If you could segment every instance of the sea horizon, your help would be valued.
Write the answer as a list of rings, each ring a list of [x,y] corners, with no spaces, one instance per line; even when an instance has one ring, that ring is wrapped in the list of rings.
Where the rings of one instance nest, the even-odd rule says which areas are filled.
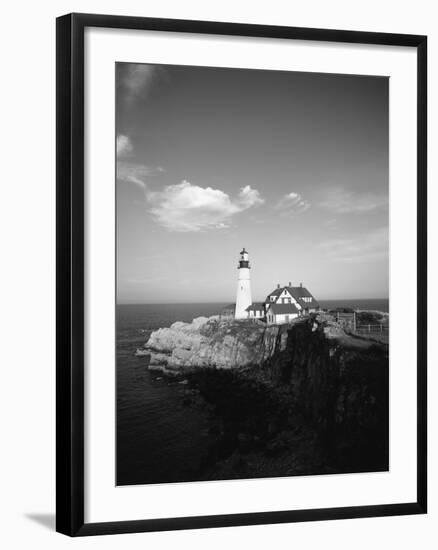
[[[199,304],[201,305],[206,304],[217,304],[221,305],[235,303],[231,300],[218,300],[213,301],[173,301],[165,302],[161,301],[157,302],[142,302],[138,301],[120,302],[116,302],[117,305],[181,305],[188,304],[192,305]],[[368,298],[323,298],[318,300],[320,304],[330,302],[349,302],[347,301],[356,302],[389,301],[389,297],[372,297]],[[257,299],[253,302],[263,302],[265,299]]]

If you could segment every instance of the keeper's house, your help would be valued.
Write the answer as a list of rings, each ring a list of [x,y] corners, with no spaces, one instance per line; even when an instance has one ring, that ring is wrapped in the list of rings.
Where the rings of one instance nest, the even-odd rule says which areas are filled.
[[[289,285],[282,287],[278,284],[276,289],[268,295],[264,303],[266,320],[267,324],[280,324],[287,323],[300,316],[315,312],[320,308],[319,304],[309,291],[301,285],[295,288],[289,281]]]
[[[290,281],[288,286],[281,287],[279,283],[276,289],[269,294],[264,302],[252,302],[249,255],[247,250],[244,247],[239,254],[236,303],[224,308],[221,315],[224,317],[230,317],[234,314],[234,319],[257,319],[265,321],[269,324],[282,324],[287,323],[300,316],[315,312],[319,310],[319,304],[308,290],[300,284],[297,288]]]
[[[255,302],[250,305],[250,306],[245,309],[248,313],[248,318],[253,319],[255,318],[260,319],[264,319],[265,317],[265,304],[262,302]]]

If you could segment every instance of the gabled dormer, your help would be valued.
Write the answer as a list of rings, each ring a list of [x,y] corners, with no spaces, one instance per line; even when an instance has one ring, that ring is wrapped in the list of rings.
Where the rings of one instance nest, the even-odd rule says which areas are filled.
[[[302,308],[301,304],[297,301],[291,292],[290,293],[289,287],[282,287],[278,284],[276,289],[269,294],[266,298],[265,303],[268,307],[273,304],[293,304],[299,310],[303,309]]]

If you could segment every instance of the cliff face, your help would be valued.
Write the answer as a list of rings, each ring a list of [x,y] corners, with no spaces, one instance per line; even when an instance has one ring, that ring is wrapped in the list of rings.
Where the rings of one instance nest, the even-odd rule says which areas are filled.
[[[354,337],[348,334],[328,316],[320,315],[296,321],[288,325],[268,325],[259,321],[238,321],[216,317],[198,317],[190,323],[178,322],[174,323],[168,328],[162,328],[152,332],[143,349],[137,350],[137,355],[148,355],[150,359],[150,368],[176,374],[196,368],[241,369],[248,367],[263,367],[276,365],[283,360],[287,363],[303,360],[317,371],[319,365],[327,354],[330,358],[339,347],[346,349],[366,350],[378,343],[362,338]],[[274,364],[268,362],[275,356],[277,360]]]
[[[291,403],[316,427],[325,446],[333,457],[346,468],[351,467],[354,471],[386,469],[388,464],[389,386],[389,365],[388,346],[377,342],[347,335],[336,327],[323,321],[316,328],[309,323],[297,323],[289,333],[284,349],[275,353],[266,366],[267,375],[275,382],[288,390]]]
[[[290,325],[268,326],[260,322],[252,322],[199,318],[190,323],[175,323],[169,328],[160,329],[152,333],[144,349],[137,352],[141,355],[150,354],[150,369],[159,369],[167,373],[182,373],[211,370],[213,376],[217,369],[232,371],[272,389],[268,392],[281,394],[283,412],[285,401],[292,417],[297,415],[316,430],[320,442],[342,471],[385,470],[388,464],[388,345],[348,334],[328,317],[319,315],[313,318],[299,320]],[[213,394],[216,383],[212,379]]]
[[[169,328],[163,328],[153,332],[145,346],[145,350],[138,350],[138,355],[150,354],[150,368],[162,370],[169,373],[176,373],[195,368],[206,368],[237,369],[250,366],[262,366],[279,349],[285,345],[287,335],[286,331],[277,326],[267,327],[266,324],[240,321],[221,320],[217,317],[208,318],[200,317],[190,323],[176,322]]]

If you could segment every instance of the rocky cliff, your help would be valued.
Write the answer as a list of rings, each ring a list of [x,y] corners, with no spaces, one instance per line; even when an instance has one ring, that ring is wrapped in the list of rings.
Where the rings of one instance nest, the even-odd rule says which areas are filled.
[[[311,318],[299,319],[289,325],[267,325],[260,321],[238,321],[231,319],[222,319],[218,316],[208,318],[202,317],[194,319],[191,323],[175,322],[168,328],[162,328],[152,332],[144,347],[137,350],[137,355],[147,355],[151,359],[149,368],[175,374],[196,368],[241,369],[247,367],[262,367],[275,355],[282,354],[287,348],[289,356],[292,340],[296,349],[305,344],[307,357],[312,357],[312,363],[320,353],[321,336],[327,345],[332,351],[342,345],[346,349],[367,349],[376,343],[371,340],[347,334],[329,315],[320,314]],[[299,333],[299,339],[294,338]]]
[[[356,471],[385,470],[388,466],[388,346],[379,342],[346,333],[330,316],[320,314],[288,325],[268,326],[260,322],[224,320],[217,317],[196,319],[191,323],[175,323],[169,328],[160,329],[152,333],[144,348],[136,353],[149,356],[149,368],[161,370],[166,373],[188,377],[188,382],[208,400],[222,419],[220,431],[230,453],[240,449],[241,441],[245,441],[246,448],[251,449],[251,441],[263,441],[266,445],[297,449],[296,441],[291,444],[291,435],[299,424],[315,435],[314,443],[321,451],[311,450],[311,457],[324,455],[324,467],[307,464],[302,473],[334,471]],[[275,467],[270,471],[265,468],[262,475],[275,475]]]
[[[274,354],[265,367],[265,373],[278,385],[287,389],[290,401],[295,409],[317,429],[320,440],[329,454],[344,471],[385,470],[388,466],[389,393],[389,365],[388,344],[347,334],[329,320],[321,318],[312,325],[308,322],[298,323],[290,330],[284,348]]]
[[[194,368],[206,368],[235,369],[251,366],[261,366],[279,349],[284,346],[287,333],[278,326],[267,326],[263,323],[246,321],[222,320],[218,317],[199,317],[190,323],[176,322],[168,328],[163,328],[153,332],[145,345],[144,349],[137,350],[137,355],[150,355],[150,369],[161,370],[169,374],[187,371]]]

